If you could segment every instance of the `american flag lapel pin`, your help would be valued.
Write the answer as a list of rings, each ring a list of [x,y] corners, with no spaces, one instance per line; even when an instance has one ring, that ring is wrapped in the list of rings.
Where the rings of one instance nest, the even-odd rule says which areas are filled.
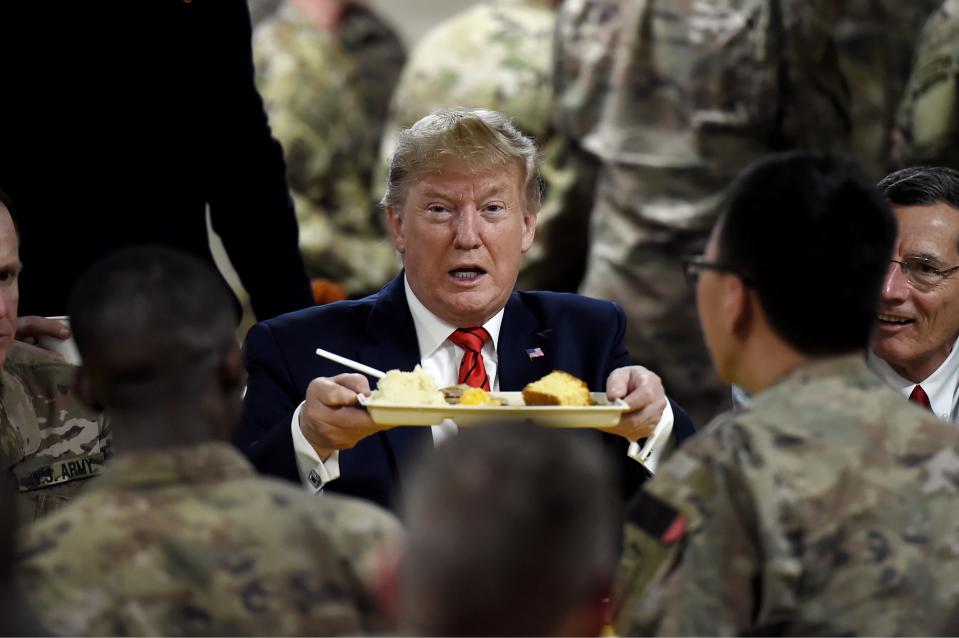
[[[530,360],[545,356],[541,348],[537,347],[535,348],[527,349],[526,352]]]

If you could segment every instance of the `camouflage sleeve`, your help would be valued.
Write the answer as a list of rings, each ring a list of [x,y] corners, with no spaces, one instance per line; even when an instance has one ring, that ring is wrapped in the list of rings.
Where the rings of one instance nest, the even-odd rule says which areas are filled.
[[[959,36],[959,1],[946,0],[940,9],[929,18],[920,36],[910,77],[896,116],[896,131],[894,135],[893,160],[896,165],[932,164],[959,167],[959,153],[956,149],[956,142],[959,137],[959,47],[956,43]]]
[[[833,27],[838,18],[840,4],[829,0],[803,0],[795,1],[772,2],[769,28],[766,37],[772,42],[780,42],[779,84],[777,106],[780,140],[773,140],[773,145],[845,151],[852,130],[851,97],[845,78],[840,68]]]
[[[760,555],[755,542],[755,516],[750,499],[750,488],[743,480],[735,460],[707,437],[693,441],[674,456],[630,505],[626,530],[623,560],[617,582],[617,630],[622,635],[740,635],[750,628],[756,610],[754,591],[762,572]]]

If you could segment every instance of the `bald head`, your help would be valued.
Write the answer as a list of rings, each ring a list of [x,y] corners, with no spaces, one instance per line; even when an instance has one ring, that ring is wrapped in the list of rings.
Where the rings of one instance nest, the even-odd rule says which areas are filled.
[[[7,352],[15,337],[19,296],[19,285],[18,281],[21,268],[19,256],[19,241],[15,225],[11,213],[9,200],[0,191],[0,366],[5,362]]]

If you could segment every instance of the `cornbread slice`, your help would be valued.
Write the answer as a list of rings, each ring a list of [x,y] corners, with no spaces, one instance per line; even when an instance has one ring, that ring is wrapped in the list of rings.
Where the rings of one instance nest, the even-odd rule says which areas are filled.
[[[583,381],[572,375],[562,371],[553,371],[539,380],[529,384],[522,391],[524,402],[528,405],[554,405],[577,406],[589,406],[591,402],[588,387]]]

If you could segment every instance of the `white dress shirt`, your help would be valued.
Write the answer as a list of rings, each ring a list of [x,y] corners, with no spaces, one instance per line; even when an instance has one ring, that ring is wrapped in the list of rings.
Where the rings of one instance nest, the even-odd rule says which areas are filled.
[[[447,323],[428,310],[413,293],[404,276],[404,286],[407,302],[414,322],[420,353],[420,364],[424,371],[432,377],[439,388],[457,385],[460,362],[465,351],[447,338],[457,327]],[[323,462],[299,428],[299,415],[303,402],[294,413],[291,424],[293,443],[299,473],[304,486],[313,493],[321,491],[324,485],[340,477],[338,450],[334,452]],[[481,352],[492,392],[499,390],[497,345],[504,313],[504,307],[483,325],[492,338],[484,344]],[[659,445],[650,452],[641,449],[637,443],[632,442],[628,454],[637,461],[648,452],[644,465],[653,472],[666,445]],[[431,426],[434,446],[457,433],[457,426],[449,419],[440,424]],[[669,402],[662,415],[658,427],[664,430],[661,440],[665,441],[671,433],[673,413]]]
[[[904,378],[897,373],[888,363],[869,351],[867,357],[868,366],[889,385],[908,398],[917,384],[921,386],[929,397],[931,410],[941,419],[954,423],[959,423],[959,349],[957,340],[949,354],[938,369],[918,384]]]

